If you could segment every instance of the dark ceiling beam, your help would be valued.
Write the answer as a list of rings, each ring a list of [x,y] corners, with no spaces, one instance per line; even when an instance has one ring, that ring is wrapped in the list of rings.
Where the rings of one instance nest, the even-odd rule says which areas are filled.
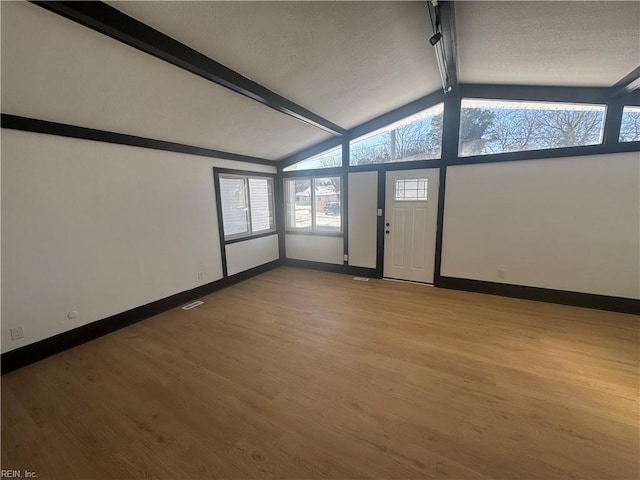
[[[2,113],[0,117],[0,127],[8,129],[52,135],[123,145],[167,151],[213,158],[273,166],[277,166],[277,162],[273,160],[195,146],[124,134],[37,119]]]
[[[426,0],[427,9],[429,15],[432,34],[429,40],[430,44],[434,47],[444,93],[447,94],[457,92],[458,79],[457,72],[457,48],[454,1],[440,1]]]
[[[503,100],[526,101],[538,101],[605,104],[608,100],[610,95],[610,89],[606,87],[562,86],[524,85],[498,84],[476,84],[462,83],[458,85],[459,95],[464,98],[498,99]]]
[[[60,15],[181,68],[269,107],[279,112],[290,116],[306,124],[336,135],[343,135],[346,131],[341,127],[255,82],[168,36],[102,2],[96,1],[31,1],[36,5]]]
[[[639,90],[640,90],[640,65],[615,84],[613,85],[612,89],[612,97],[618,97],[630,94]]]

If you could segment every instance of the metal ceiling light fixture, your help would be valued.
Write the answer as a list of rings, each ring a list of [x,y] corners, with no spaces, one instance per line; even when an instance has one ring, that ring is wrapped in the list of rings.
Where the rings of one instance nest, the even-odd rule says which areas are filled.
[[[427,0],[426,4],[430,19],[430,22],[433,34],[429,39],[429,43],[434,47],[440,76],[443,89],[446,95],[457,88],[456,58],[455,29],[455,22],[452,2],[438,2],[438,0]]]

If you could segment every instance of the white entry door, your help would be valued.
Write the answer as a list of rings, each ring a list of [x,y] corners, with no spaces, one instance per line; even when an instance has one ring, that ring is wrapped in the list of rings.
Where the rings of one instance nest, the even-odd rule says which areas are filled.
[[[433,283],[434,272],[439,180],[439,169],[421,169],[419,170],[395,171],[386,171],[386,194],[384,220],[384,277],[427,283]]]

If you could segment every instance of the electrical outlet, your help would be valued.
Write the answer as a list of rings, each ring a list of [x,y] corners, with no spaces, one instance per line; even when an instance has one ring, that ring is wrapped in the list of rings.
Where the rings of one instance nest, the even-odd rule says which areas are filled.
[[[503,269],[498,269],[497,274],[498,278],[505,278],[505,270]]]
[[[343,257],[343,261],[347,262],[348,260],[348,254],[344,254]]]
[[[203,271],[199,271],[198,274],[198,280],[203,281],[204,279],[204,273]]]
[[[24,338],[24,334],[23,327],[19,326],[20,327],[11,328],[10,331],[11,340],[14,341]]]

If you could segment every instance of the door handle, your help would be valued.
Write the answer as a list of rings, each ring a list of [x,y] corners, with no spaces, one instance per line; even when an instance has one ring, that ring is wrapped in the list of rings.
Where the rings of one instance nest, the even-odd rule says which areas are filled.
[[[390,232],[391,231],[387,230],[386,229],[385,234],[389,234]]]

